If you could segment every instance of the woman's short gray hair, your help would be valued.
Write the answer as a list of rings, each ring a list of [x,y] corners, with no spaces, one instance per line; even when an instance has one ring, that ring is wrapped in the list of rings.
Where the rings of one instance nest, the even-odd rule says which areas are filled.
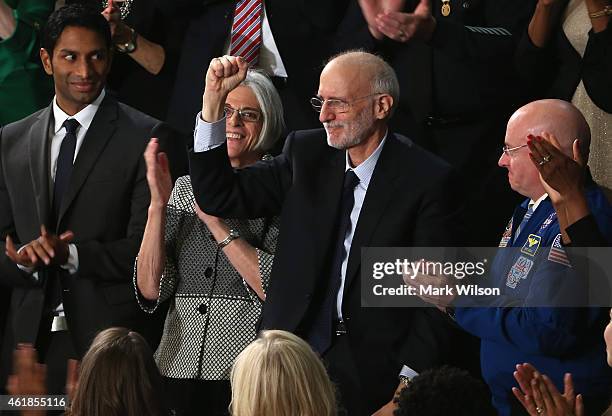
[[[251,89],[255,96],[260,106],[263,117],[263,123],[261,132],[252,150],[265,152],[270,151],[283,132],[285,128],[283,106],[279,95],[276,89],[267,75],[260,70],[254,69],[249,69],[246,78],[241,84]]]

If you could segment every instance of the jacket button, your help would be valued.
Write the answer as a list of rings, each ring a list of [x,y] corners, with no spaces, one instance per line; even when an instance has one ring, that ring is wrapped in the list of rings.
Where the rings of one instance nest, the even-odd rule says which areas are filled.
[[[207,310],[207,308],[206,304],[203,303],[198,306],[198,312],[202,315],[206,314]]]
[[[213,269],[211,267],[207,267],[204,272],[204,276],[207,278],[211,278],[213,274]]]

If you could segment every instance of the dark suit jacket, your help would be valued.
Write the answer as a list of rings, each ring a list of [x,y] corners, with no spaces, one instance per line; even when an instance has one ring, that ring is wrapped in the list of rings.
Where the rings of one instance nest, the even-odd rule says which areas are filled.
[[[137,305],[131,282],[134,259],[138,251],[146,221],[150,197],[146,179],[143,153],[151,133],[158,121],[116,101],[107,95],[94,118],[76,158],[70,184],[56,225],[50,223],[52,184],[49,177],[49,127],[53,120],[52,106],[48,107],[22,120],[6,126],[0,132],[0,280],[15,287],[5,341],[5,350],[9,351],[16,342],[36,343],[39,327],[50,326],[50,318],[44,310],[45,288],[50,278],[61,278],[63,304],[75,348],[79,356],[85,352],[97,331],[106,327],[120,325],[143,331],[146,316]],[[27,243],[40,236],[40,223],[58,234],[70,230],[74,232],[79,262],[78,273],[71,275],[62,269],[41,269],[38,281],[20,270],[5,254],[5,236],[10,235],[19,244]]]
[[[418,371],[445,361],[450,335],[444,315],[433,309],[362,308],[360,280],[361,264],[360,248],[367,246],[440,246],[451,242],[457,229],[456,204],[452,202],[451,169],[442,161],[403,137],[389,134],[371,179],[353,239],[347,269],[343,305],[343,316],[348,328],[348,338],[360,375],[367,411],[374,411],[388,401],[397,385],[397,376],[403,363]],[[204,211],[214,215],[253,218],[281,213],[281,226],[271,281],[263,311],[263,327],[288,330],[304,337],[315,311],[320,307],[319,299],[328,278],[330,257],[335,245],[334,224],[339,207],[345,167],[345,152],[328,147],[324,129],[293,132],[287,139],[283,153],[270,162],[262,162],[234,173],[229,163],[225,145],[204,153],[190,153],[192,183],[197,201]]]
[[[285,118],[290,130],[307,128],[319,126],[316,115],[309,105],[309,98],[316,94],[319,74],[323,64],[323,60],[332,53],[332,40],[344,15],[348,0],[291,0],[265,0],[266,11],[274,38],[288,74],[287,84],[279,90],[285,109]],[[175,86],[169,108],[167,121],[174,127],[183,131],[192,131],[195,120],[195,115],[201,108],[202,96],[206,71],[212,58],[223,55],[225,43],[230,35],[235,5],[235,0],[202,1],[198,0],[175,0],[171,1],[159,1],[159,7],[169,13],[174,11],[183,15],[188,14],[190,21],[184,38]]]

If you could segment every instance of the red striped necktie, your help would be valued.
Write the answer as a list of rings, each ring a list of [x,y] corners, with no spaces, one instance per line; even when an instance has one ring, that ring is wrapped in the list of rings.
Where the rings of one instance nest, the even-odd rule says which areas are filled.
[[[263,12],[263,0],[239,0],[236,5],[231,34],[230,55],[235,56],[240,56],[247,61],[250,66],[256,64],[259,56],[259,51],[262,41],[262,37],[261,33]]]

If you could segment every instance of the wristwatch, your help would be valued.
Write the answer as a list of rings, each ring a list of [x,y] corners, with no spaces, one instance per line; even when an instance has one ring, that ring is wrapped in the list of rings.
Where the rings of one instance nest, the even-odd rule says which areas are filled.
[[[130,28],[131,34],[131,38],[127,43],[119,44],[115,45],[115,49],[119,52],[128,54],[134,52],[137,48],[137,32],[132,28]]]
[[[230,229],[229,234],[226,238],[218,243],[218,249],[222,249],[226,246],[232,241],[240,237],[240,235],[238,231],[233,229]]]

